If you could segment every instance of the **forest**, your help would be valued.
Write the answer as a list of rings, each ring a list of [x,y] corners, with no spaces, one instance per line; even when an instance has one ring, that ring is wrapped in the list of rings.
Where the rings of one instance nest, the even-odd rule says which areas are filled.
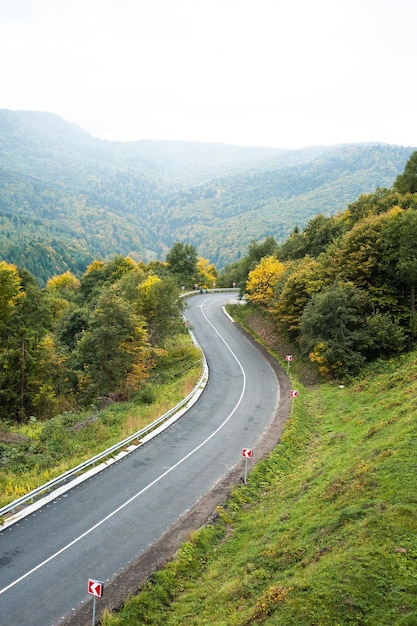
[[[94,406],[100,408],[109,403],[130,399],[139,392],[157,364],[171,350],[179,335],[186,333],[181,316],[184,304],[180,294],[187,289],[239,286],[248,303],[273,321],[276,330],[315,364],[322,377],[344,381],[357,374],[366,363],[413,350],[417,336],[416,291],[417,275],[417,151],[413,153],[391,187],[361,195],[343,211],[329,217],[318,214],[301,231],[297,226],[282,244],[270,236],[261,241],[254,239],[242,259],[226,266],[221,272],[191,244],[176,242],[166,255],[166,261],[137,262],[119,254],[108,261],[94,260],[79,279],[69,271],[52,276],[42,288],[30,272],[4,260],[0,264],[0,419],[6,422],[49,418],[64,411]]]
[[[416,294],[417,278],[417,152],[413,152],[404,169],[390,189],[377,189],[374,193],[361,195],[343,211],[331,217],[319,215],[311,219],[301,232],[296,226],[287,240],[280,245],[271,237],[261,242],[253,242],[245,259],[224,269],[223,279],[233,276],[246,292],[247,300],[273,319],[278,332],[283,334],[306,356],[316,365],[323,376],[342,381],[357,375],[365,363],[390,357],[414,349],[417,336]]]
[[[24,422],[30,419],[47,419],[67,411],[75,412],[89,407],[102,408],[113,402],[130,400],[140,391],[157,364],[167,358],[195,359],[194,350],[182,352],[175,347],[182,345],[181,336],[188,334],[181,315],[184,305],[181,293],[184,286],[191,288],[196,284],[214,285],[217,271],[206,259],[198,258],[194,246],[178,243],[169,251],[166,263],[154,262],[146,265],[120,255],[107,262],[94,261],[79,279],[68,271],[50,278],[44,288],[40,288],[35,279],[29,272],[5,261],[0,261],[0,419],[5,423]]]
[[[187,290],[239,287],[244,306],[231,307],[236,322],[256,321],[268,333],[264,344],[275,358],[284,360],[283,345],[295,355],[291,380],[300,386],[300,396],[277,445],[267,459],[256,461],[247,484],[239,484],[199,531],[191,533],[170,564],[156,573],[116,614],[102,614],[102,625],[134,623],[179,624],[190,618],[214,624],[220,613],[238,624],[416,624],[415,581],[416,532],[415,413],[417,314],[417,151],[387,146],[352,146],[281,155],[274,151],[242,151],[231,147],[145,144],[139,146],[107,145],[49,115],[8,116],[0,113],[0,285],[0,503],[5,504],[137,430],[136,420],[153,421],[152,412],[186,395],[185,386],[199,378],[200,352],[190,342],[183,315]],[[260,341],[257,324],[246,326]]]
[[[179,142],[112,142],[96,139],[81,129],[51,114],[0,110],[0,258],[30,272],[43,288],[50,277],[69,271],[79,279],[94,260],[110,261],[115,253],[130,257],[136,262],[164,261],[168,251],[178,241],[193,245],[220,270],[233,261],[241,259],[253,239],[262,240],[270,235],[279,243],[284,243],[295,227],[304,228],[310,219],[319,214],[329,217],[343,210],[361,194],[391,186],[412,152],[411,148],[377,144],[360,144],[313,147],[297,150],[287,150]]]

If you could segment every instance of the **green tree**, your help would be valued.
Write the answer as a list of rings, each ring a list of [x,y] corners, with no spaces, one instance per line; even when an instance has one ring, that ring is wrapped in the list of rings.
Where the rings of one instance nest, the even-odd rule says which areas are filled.
[[[136,265],[134,261],[128,257],[124,257],[121,255],[116,255],[111,261],[105,262],[96,260],[89,266],[81,278],[80,283],[80,294],[84,300],[89,300],[98,294],[103,286],[112,284],[121,278],[122,276],[135,269]]]
[[[7,419],[16,419],[22,421],[28,416],[33,414],[39,417],[50,417],[53,410],[53,379],[55,367],[51,343],[47,338],[51,323],[51,315],[46,298],[31,275],[23,270],[20,276],[21,292],[8,321],[7,332],[2,340],[0,356],[0,417]],[[47,414],[39,413],[47,404],[49,408]]]
[[[386,213],[396,206],[403,208],[407,208],[412,203],[412,199],[392,189],[379,188],[373,194],[363,194],[359,196],[358,200],[350,204],[345,214],[349,224],[352,228],[357,222],[373,215],[378,215]]]
[[[56,327],[56,333],[59,343],[64,347],[66,352],[70,352],[75,349],[78,341],[81,337],[83,331],[87,330],[89,323],[89,314],[87,308],[79,307],[74,308],[68,307],[62,314]]]
[[[366,291],[375,309],[388,310],[396,305],[396,289],[387,279],[387,275],[383,272],[384,255],[381,236],[387,225],[399,209],[393,209],[387,213],[376,215],[370,215],[356,223],[352,229],[346,233],[340,241],[331,244],[326,251],[319,257],[318,261],[322,269],[322,276],[326,276],[328,282],[336,281],[351,282],[359,288]]]
[[[21,288],[21,283],[17,268],[13,265],[2,261],[0,263],[0,339],[7,331],[7,324],[17,302]]]
[[[416,304],[417,272],[417,210],[410,209],[405,211],[398,210],[392,213],[392,217],[381,234],[381,271],[398,295],[398,300],[408,313],[404,316],[409,319],[409,331],[414,340],[417,335]]]
[[[166,256],[166,260],[169,265],[170,272],[177,278],[178,284],[189,288],[193,286],[196,281],[198,274],[197,263],[198,259],[196,250],[194,246],[190,244],[185,244],[181,242],[176,242]]]
[[[283,261],[294,260],[302,258],[307,254],[305,244],[302,233],[301,234],[298,225],[295,225],[290,235],[284,243],[280,245],[278,253],[278,257]]]
[[[409,193],[413,194],[417,193],[417,151],[414,151],[411,155],[406,165],[403,173],[397,176],[396,180],[393,186],[394,190],[395,190],[403,194]]]
[[[330,243],[341,236],[346,231],[348,226],[347,219],[345,214],[331,217],[326,217],[320,214],[310,220],[301,235],[296,227],[290,236],[279,249],[278,256],[281,260],[286,260],[302,258],[307,255],[315,258],[326,249]]]
[[[147,376],[151,365],[151,353],[143,317],[137,314],[132,304],[128,302],[118,295],[116,288],[112,286],[103,290],[90,317],[88,328],[84,330],[77,344],[77,356],[80,368],[78,377],[81,395],[86,401],[104,397],[116,399],[124,399],[137,389]]]
[[[361,351],[364,339],[364,317],[367,310],[366,298],[355,286],[349,283],[335,282],[318,293],[314,294],[305,307],[301,317],[301,347],[304,353],[309,355],[312,361],[318,363],[319,369],[322,374],[329,376],[342,377],[357,373],[365,359]]]
[[[147,330],[150,341],[153,346],[161,345],[167,337],[174,335],[181,331],[183,327],[181,315],[184,308],[184,301],[179,297],[178,286],[174,277],[167,277],[162,280],[157,276],[150,274],[147,279],[140,284],[137,289],[138,298],[137,301],[137,311],[143,316],[146,321]]]
[[[369,359],[376,358],[386,358],[391,355],[402,351],[406,344],[406,338],[404,330],[401,326],[398,319],[387,313],[379,313],[373,313],[367,317],[365,324],[365,330],[363,342],[363,351]]]

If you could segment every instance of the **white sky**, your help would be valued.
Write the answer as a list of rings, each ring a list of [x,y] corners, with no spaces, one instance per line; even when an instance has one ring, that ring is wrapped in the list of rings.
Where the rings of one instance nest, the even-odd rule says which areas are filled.
[[[294,148],[310,145],[374,141],[417,147],[417,0],[0,0],[0,108],[50,111],[100,137],[110,139],[173,139]]]

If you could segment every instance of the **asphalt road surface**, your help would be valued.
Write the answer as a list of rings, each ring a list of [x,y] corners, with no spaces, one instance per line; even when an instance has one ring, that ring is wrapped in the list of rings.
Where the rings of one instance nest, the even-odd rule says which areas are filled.
[[[91,599],[87,592],[88,578],[104,581],[104,591],[136,559],[151,546],[239,463],[243,466],[242,449],[253,449],[256,461],[256,445],[273,420],[279,399],[279,385],[273,369],[257,348],[235,326],[222,309],[223,304],[235,298],[229,293],[199,295],[189,298],[186,316],[206,356],[209,368],[209,378],[204,392],[191,409],[169,428],[124,458],[111,465],[95,476],[70,489],[63,495],[0,532],[0,626],[42,626],[57,625]]]

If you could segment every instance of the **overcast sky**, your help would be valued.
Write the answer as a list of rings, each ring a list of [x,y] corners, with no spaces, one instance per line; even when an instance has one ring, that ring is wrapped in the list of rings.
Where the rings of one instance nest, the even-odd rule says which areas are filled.
[[[0,0],[0,109],[52,111],[101,138],[129,140],[144,139],[172,139],[293,148],[310,145],[361,142],[382,142],[417,147],[417,0]]]

